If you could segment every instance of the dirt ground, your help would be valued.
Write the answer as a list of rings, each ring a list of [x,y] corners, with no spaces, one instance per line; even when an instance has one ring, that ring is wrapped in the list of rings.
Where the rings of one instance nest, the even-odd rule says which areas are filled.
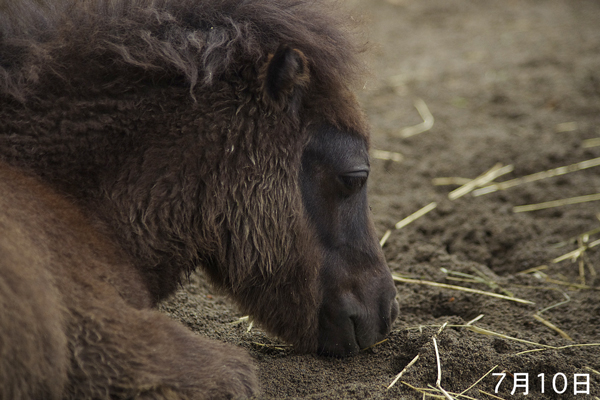
[[[477,197],[468,194],[453,201],[447,196],[457,185],[435,186],[431,179],[442,177],[476,178],[498,163],[515,166],[512,172],[497,179],[503,181],[600,157],[600,147],[589,147],[591,139],[600,137],[600,2],[593,0],[516,0],[494,1],[442,0],[364,0],[352,2],[368,28],[373,46],[368,58],[373,71],[359,95],[372,124],[373,148],[403,154],[402,162],[372,159],[370,201],[380,237],[389,229],[394,230],[383,247],[392,273],[408,278],[450,284],[516,297],[535,303],[529,304],[416,283],[397,283],[401,313],[388,340],[349,359],[331,359],[310,355],[297,355],[255,327],[248,332],[248,323],[231,324],[242,316],[198,276],[162,308],[200,334],[239,345],[249,351],[259,366],[263,398],[362,399],[423,399],[417,388],[435,388],[438,373],[433,337],[439,349],[442,388],[457,395],[484,378],[464,394],[476,399],[589,399],[600,398],[600,251],[591,247],[578,260],[552,261],[578,248],[577,237],[600,227],[600,201],[515,214],[514,206],[600,193],[600,166],[522,185]],[[403,139],[403,128],[423,122],[413,103],[422,98],[436,121],[429,131]],[[435,201],[438,208],[398,231],[393,228],[397,221]],[[473,325],[508,337],[491,335],[463,326],[480,315],[484,316]],[[393,379],[418,354],[419,358],[392,388],[386,391]],[[567,334],[570,340],[533,317],[540,316]],[[600,238],[600,233],[589,236],[588,245]],[[492,373],[504,373],[503,382]],[[449,325],[438,334],[441,324]],[[538,272],[522,272],[539,267]]]

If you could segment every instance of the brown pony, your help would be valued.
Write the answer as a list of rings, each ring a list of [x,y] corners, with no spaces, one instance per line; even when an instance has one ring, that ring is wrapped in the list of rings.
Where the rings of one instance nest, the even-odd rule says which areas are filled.
[[[233,346],[199,337],[151,307],[175,291],[182,279],[199,267],[246,312],[271,333],[293,344],[298,351],[343,356],[375,343],[387,334],[398,312],[395,288],[375,235],[366,197],[366,183],[369,172],[367,127],[350,88],[360,72],[356,47],[343,19],[333,14],[334,5],[313,1],[277,0],[0,0],[0,399],[226,398],[250,396],[258,391],[255,370],[247,354]]]

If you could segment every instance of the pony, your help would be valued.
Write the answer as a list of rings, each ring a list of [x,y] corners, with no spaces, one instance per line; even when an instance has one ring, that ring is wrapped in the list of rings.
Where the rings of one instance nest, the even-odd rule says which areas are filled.
[[[11,399],[166,399],[243,398],[259,393],[256,370],[249,356],[238,347],[202,338],[153,308],[199,267],[205,271],[214,285],[272,335],[292,344],[298,352],[313,352],[330,356],[348,356],[384,338],[399,313],[395,287],[376,236],[367,200],[369,129],[352,90],[364,69],[358,57],[361,47],[345,17],[329,2],[301,0],[0,0],[0,398]]]

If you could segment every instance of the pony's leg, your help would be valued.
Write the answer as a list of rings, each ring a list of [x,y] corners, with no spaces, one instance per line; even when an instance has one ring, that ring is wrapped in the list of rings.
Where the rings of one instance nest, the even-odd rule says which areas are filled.
[[[223,399],[251,397],[258,389],[255,368],[245,351],[235,346],[210,340],[196,335],[177,322],[155,310],[138,310],[117,302],[113,302],[105,307],[94,307],[93,312],[74,310],[74,324],[70,330],[73,353],[73,368],[70,380],[69,397],[74,399],[89,398],[191,399]]]
[[[61,305],[61,296],[56,287],[52,275],[45,269],[40,267],[40,257],[35,248],[23,252],[13,235],[6,235],[0,219],[0,399],[24,400],[37,399],[61,399],[67,380],[67,372],[69,365],[67,338],[65,331],[65,321],[66,311]]]

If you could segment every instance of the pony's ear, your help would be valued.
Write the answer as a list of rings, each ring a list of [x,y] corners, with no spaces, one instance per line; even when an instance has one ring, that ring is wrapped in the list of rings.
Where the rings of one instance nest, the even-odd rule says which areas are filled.
[[[309,83],[310,77],[308,62],[304,54],[299,50],[291,48],[285,45],[280,45],[276,52],[272,55],[270,55],[265,67],[263,74],[263,86],[266,93],[270,98],[276,102],[280,102],[288,100],[301,88],[305,88]]]

